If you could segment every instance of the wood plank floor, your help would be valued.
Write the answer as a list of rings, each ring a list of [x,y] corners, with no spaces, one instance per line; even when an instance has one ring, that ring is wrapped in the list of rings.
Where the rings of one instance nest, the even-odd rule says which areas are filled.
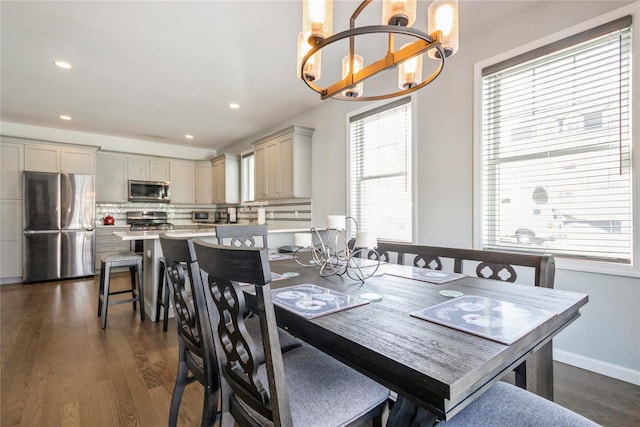
[[[130,304],[109,306],[107,330],[101,330],[97,310],[98,277],[28,285],[0,285],[1,356],[0,365],[1,389],[0,426],[167,426],[169,406],[177,368],[177,347],[175,326],[171,321],[168,333],[162,333],[162,322],[154,323],[150,318],[141,323],[138,312],[134,313]],[[640,426],[640,387],[566,365],[556,364],[555,394],[557,402],[605,426]],[[186,388],[178,422],[180,426],[198,426],[202,408],[202,388],[198,383]],[[127,287],[128,274],[113,275],[112,286]]]

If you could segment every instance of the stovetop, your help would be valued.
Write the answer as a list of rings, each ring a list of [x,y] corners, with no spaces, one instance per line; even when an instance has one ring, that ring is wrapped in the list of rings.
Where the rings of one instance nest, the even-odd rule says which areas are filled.
[[[126,221],[130,226],[130,231],[170,230],[175,229],[172,223],[167,222],[168,216],[167,212],[161,211],[130,211],[126,213]]]

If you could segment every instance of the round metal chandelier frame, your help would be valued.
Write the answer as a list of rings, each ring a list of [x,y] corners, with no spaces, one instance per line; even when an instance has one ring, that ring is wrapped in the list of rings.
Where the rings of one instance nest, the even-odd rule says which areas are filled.
[[[441,47],[441,32],[437,31],[430,35],[415,28],[391,25],[373,25],[354,28],[337,33],[322,40],[311,47],[301,62],[300,75],[307,86],[321,95],[321,99],[331,98],[352,101],[370,101],[388,99],[411,93],[424,87],[437,78],[444,68],[444,62],[448,52]],[[349,53],[351,64],[353,64],[355,38],[359,36],[386,32],[389,36],[389,50],[385,57],[355,73],[350,72],[345,78],[338,82],[325,88],[320,87],[305,77],[304,71],[307,63],[312,56],[326,47],[341,40],[350,39]],[[342,91],[353,87],[357,84],[378,73],[395,67],[400,63],[430,49],[437,49],[436,59],[439,59],[439,65],[432,73],[420,83],[411,87],[391,93],[372,96],[352,97],[341,95]],[[404,47],[398,51],[392,51],[394,34],[408,35],[417,38],[409,47],[413,54],[406,57],[395,58],[400,53],[408,49]]]

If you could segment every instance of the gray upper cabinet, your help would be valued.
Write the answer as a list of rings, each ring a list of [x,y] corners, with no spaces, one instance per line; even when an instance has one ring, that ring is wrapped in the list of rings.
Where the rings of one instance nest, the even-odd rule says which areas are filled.
[[[171,185],[170,189],[171,193],[171,203],[182,204],[195,204],[195,161],[181,160],[170,160],[170,169]]]
[[[127,173],[128,179],[134,180],[151,181],[170,181],[170,163],[169,159],[157,158],[141,156],[133,156],[129,155],[127,159]]]
[[[97,148],[87,148],[71,146],[43,144],[30,144],[25,144],[25,170],[31,171],[72,173],[81,174],[95,174],[96,152]]]
[[[195,204],[211,204],[212,198],[212,182],[211,161],[197,161],[195,164]]]
[[[240,186],[239,182],[240,178],[240,157],[237,155],[225,154],[212,159],[212,202],[218,204],[236,204],[240,202]]]
[[[128,158],[125,154],[102,152],[98,152],[96,156],[96,178],[95,182],[96,202],[119,203],[124,203],[128,201],[127,174]]]
[[[254,172],[255,200],[264,200],[288,198],[306,198],[311,197],[311,145],[313,129],[297,126],[292,126],[281,131],[266,136],[254,144],[254,154],[255,168]]]

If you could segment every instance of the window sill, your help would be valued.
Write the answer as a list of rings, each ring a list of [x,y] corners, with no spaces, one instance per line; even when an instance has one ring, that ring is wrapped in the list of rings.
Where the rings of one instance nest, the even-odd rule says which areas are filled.
[[[556,257],[556,270],[565,270],[585,272],[601,274],[639,278],[640,278],[640,269],[634,266],[614,263],[590,260],[579,260]]]

